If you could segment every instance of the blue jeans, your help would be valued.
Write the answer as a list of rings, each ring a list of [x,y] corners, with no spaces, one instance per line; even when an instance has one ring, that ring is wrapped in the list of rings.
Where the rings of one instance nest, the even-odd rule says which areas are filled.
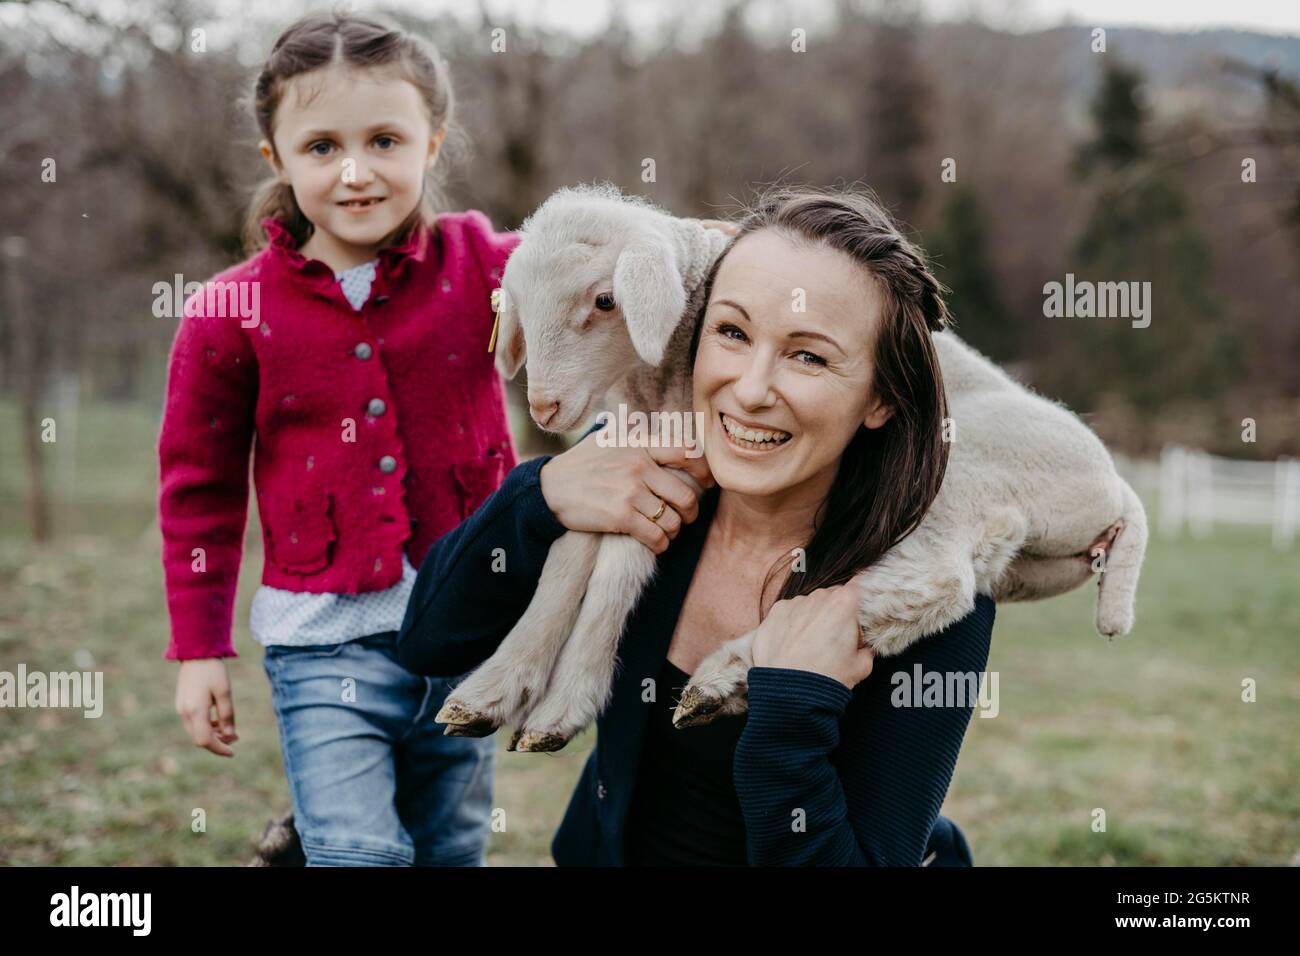
[[[433,719],[448,694],[453,681],[413,674],[400,665],[395,648],[396,632],[383,632],[334,645],[266,646],[263,664],[269,678],[298,833],[309,866],[485,865],[493,786],[494,738],[447,737]]]

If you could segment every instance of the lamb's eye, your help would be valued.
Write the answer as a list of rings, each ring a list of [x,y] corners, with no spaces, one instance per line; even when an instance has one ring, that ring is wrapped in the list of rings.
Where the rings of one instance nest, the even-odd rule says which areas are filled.
[[[595,300],[595,305],[597,309],[606,312],[612,311],[615,307],[615,302],[613,294],[606,292],[598,295]]]

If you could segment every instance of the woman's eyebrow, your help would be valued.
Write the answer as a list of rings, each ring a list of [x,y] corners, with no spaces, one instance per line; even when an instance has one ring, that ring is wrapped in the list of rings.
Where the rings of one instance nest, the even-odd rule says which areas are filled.
[[[717,299],[714,304],[729,306],[738,311],[744,316],[747,321],[751,318],[744,308],[738,304],[728,299]]]
[[[830,337],[824,334],[818,332],[807,330],[799,330],[787,334],[789,338],[809,338],[824,341],[840,351],[844,351],[841,346]]]
[[[797,330],[786,334],[788,338],[807,338],[824,341],[844,354],[844,349],[832,338],[822,333],[809,330]],[[740,312],[747,321],[752,321],[749,315],[743,307],[729,299],[717,299],[713,304],[730,306]]]

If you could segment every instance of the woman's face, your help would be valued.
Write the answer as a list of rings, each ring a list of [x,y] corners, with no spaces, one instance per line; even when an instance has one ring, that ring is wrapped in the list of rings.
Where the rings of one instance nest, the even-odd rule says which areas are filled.
[[[737,239],[718,270],[703,321],[694,368],[693,410],[706,416],[705,448],[709,466],[720,487],[746,495],[766,496],[815,481],[830,485],[842,453],[860,426],[880,427],[893,412],[874,395],[872,351],[883,300],[875,282],[847,253],[794,240],[771,228]]]

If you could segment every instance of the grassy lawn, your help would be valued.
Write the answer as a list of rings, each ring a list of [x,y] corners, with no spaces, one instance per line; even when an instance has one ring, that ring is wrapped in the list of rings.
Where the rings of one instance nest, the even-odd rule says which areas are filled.
[[[1042,604],[1000,606],[990,668],[1000,674],[998,717],[973,719],[944,812],[965,829],[978,864],[1226,865],[1291,863],[1300,851],[1300,654],[1300,551],[1274,553],[1265,533],[1221,531],[1208,540],[1153,541],[1142,580],[1135,633],[1109,645],[1092,628],[1094,590],[1087,588]],[[260,650],[247,631],[247,610],[261,572],[260,534],[251,526],[236,618],[237,659],[231,662],[240,737],[235,760],[224,760],[191,747],[172,708],[176,665],[162,659],[168,634],[154,509],[156,409],[101,407],[83,410],[73,468],[51,448],[51,483],[58,494],[55,544],[37,549],[27,539],[14,410],[0,404],[0,671],[103,670],[106,702],[99,720],[66,710],[0,710],[0,864],[226,865],[244,862],[267,817],[289,804]],[[506,810],[507,832],[493,835],[489,857],[493,865],[549,864],[549,844],[593,738],[589,731],[556,756],[498,752],[496,805]],[[1240,701],[1245,677],[1257,682],[1257,703]],[[1093,813],[1105,810],[1106,833],[1092,832]],[[194,810],[206,815],[206,832],[192,832]]]

